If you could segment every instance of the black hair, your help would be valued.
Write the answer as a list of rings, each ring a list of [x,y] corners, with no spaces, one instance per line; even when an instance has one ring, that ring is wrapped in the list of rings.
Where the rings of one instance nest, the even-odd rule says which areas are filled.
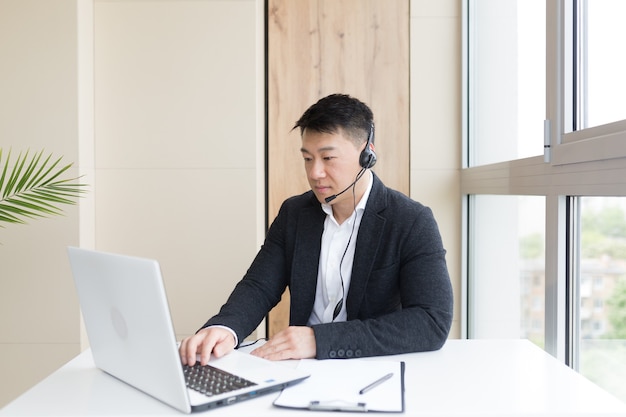
[[[293,127],[293,129],[300,128],[301,134],[307,129],[322,133],[336,133],[341,129],[357,143],[361,143],[366,141],[373,124],[373,114],[370,108],[365,104],[357,99],[345,94],[332,94],[321,99],[307,109]]]

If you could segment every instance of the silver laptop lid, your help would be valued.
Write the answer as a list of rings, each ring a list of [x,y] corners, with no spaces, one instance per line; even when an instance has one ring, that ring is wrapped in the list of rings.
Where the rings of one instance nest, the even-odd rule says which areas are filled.
[[[226,405],[269,392],[306,378],[308,374],[282,365],[235,351],[223,358],[211,360],[211,365],[239,375],[256,383],[254,387],[217,396],[207,397],[187,389],[177,348],[176,340],[160,269],[158,262],[154,260],[69,247],[68,253],[94,361],[97,367],[121,380],[179,410],[187,412]]]

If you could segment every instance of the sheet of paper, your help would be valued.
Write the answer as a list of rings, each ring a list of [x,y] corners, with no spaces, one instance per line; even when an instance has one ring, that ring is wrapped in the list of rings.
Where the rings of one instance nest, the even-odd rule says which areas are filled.
[[[359,408],[365,408],[359,411],[376,411],[403,412],[403,399],[402,364],[398,361],[371,361],[356,359],[346,360],[301,360],[298,366],[310,372],[311,376],[302,382],[283,390],[279,397],[275,400],[274,405],[283,407],[298,408],[310,408],[311,402],[319,402],[319,404],[354,411]],[[390,373],[394,375],[365,393],[360,394],[360,390]]]

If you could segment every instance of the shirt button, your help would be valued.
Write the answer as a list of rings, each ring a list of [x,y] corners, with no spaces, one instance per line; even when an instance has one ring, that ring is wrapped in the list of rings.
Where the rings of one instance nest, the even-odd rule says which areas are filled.
[[[337,352],[337,356],[341,358],[343,358],[345,355],[345,350],[343,349],[339,349]]]
[[[336,358],[337,354],[337,352],[333,350],[332,349],[329,353],[329,358]]]
[[[350,358],[354,356],[354,354],[353,350],[349,349],[345,352],[347,358]]]
[[[362,356],[362,351],[360,349],[356,349],[354,353],[356,357],[358,357]]]

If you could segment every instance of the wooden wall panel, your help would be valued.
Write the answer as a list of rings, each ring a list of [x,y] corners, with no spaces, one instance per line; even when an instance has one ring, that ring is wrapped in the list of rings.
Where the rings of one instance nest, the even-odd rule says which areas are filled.
[[[378,162],[374,170],[388,186],[409,195],[409,0],[267,0],[268,23],[268,221],[274,219],[284,199],[309,189],[299,149],[301,145],[298,131],[291,131],[292,126],[305,110],[320,98],[332,93],[347,93],[362,100],[373,109],[376,128],[375,142]],[[288,300],[284,299],[270,314],[268,323],[270,336],[288,325]]]

